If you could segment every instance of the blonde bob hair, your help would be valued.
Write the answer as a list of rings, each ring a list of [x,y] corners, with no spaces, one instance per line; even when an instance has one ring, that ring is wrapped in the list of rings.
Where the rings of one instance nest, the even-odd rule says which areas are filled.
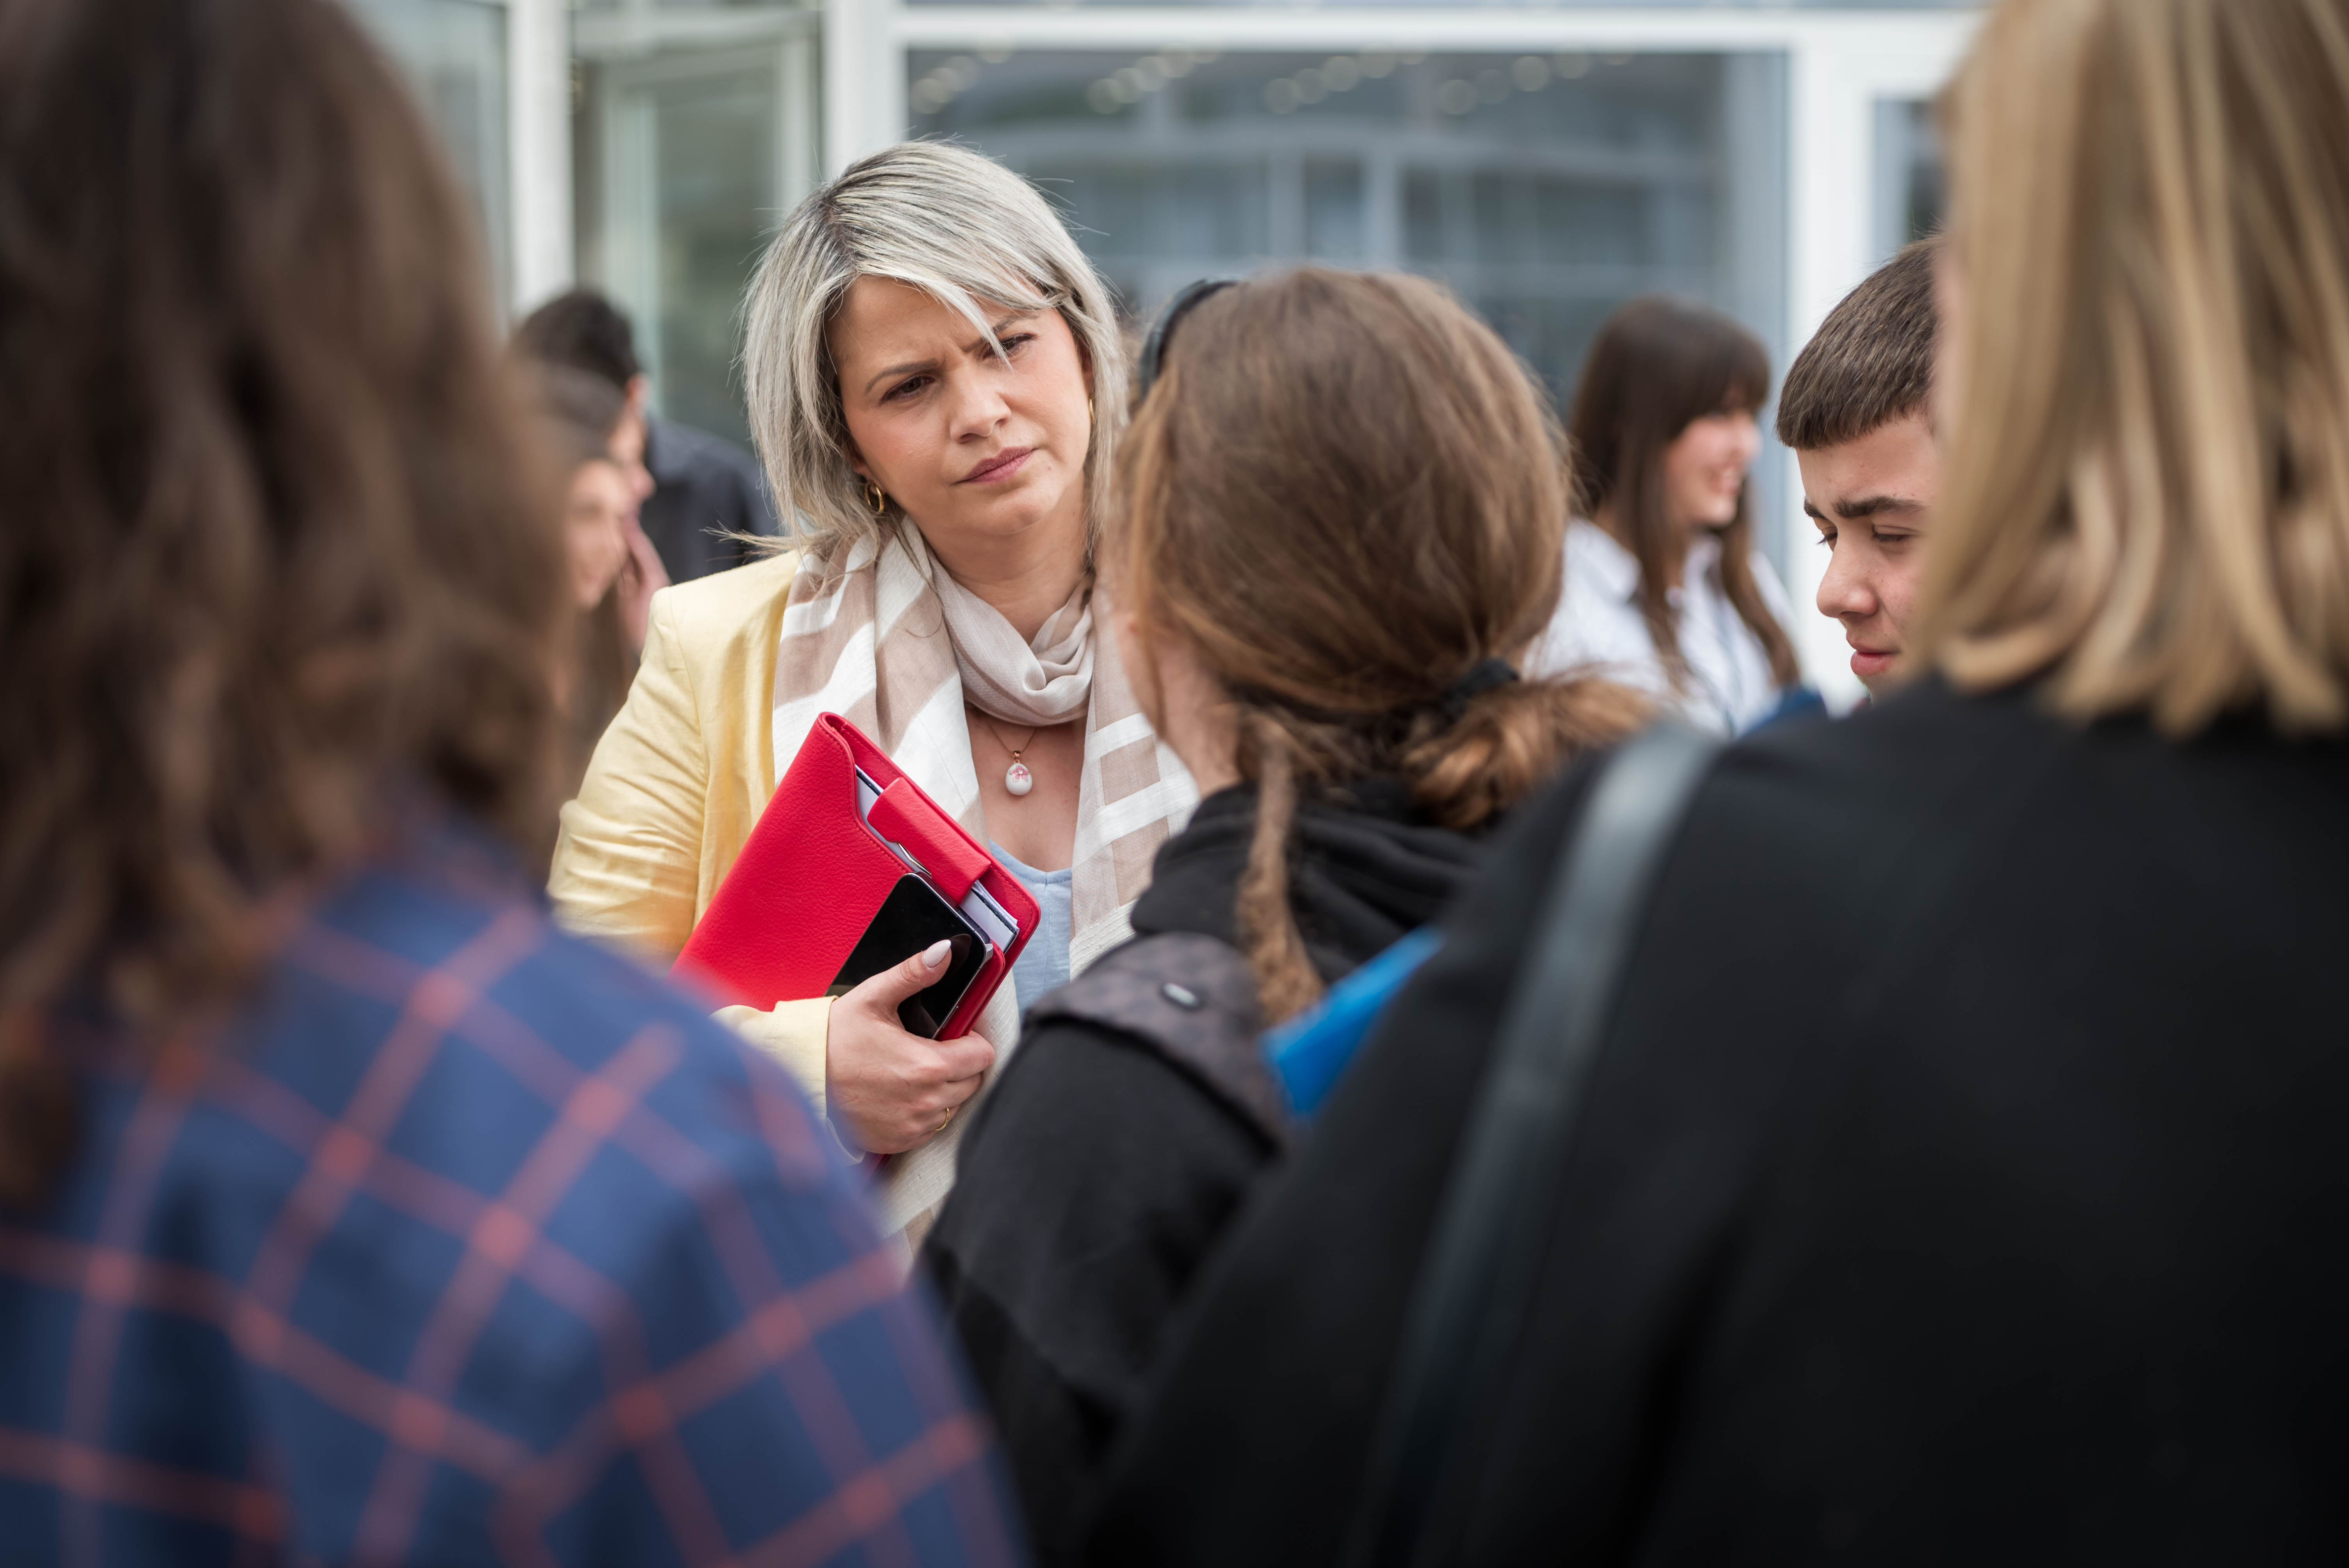
[[[1933,541],[1917,653],[1976,690],[2037,677],[2054,709],[2077,720],[2141,711],[2172,737],[2193,735],[2223,712],[2261,707],[2284,731],[2336,731],[2349,719],[2349,4],[2342,0],[2009,0],[1993,14],[1945,101],[1955,198],[1951,240],[1962,308],[1949,362],[1955,371],[1948,479]]]
[[[1126,371],[1111,294],[1054,212],[1036,190],[1005,167],[968,149],[935,142],[905,142],[865,157],[803,201],[788,217],[762,256],[746,299],[745,387],[750,423],[791,542],[819,551],[875,535],[883,516],[865,503],[864,485],[849,464],[847,430],[827,330],[856,278],[888,278],[925,291],[994,342],[989,312],[1059,310],[1092,373],[1096,416],[1085,469],[1089,521],[1105,511],[1125,397]]]

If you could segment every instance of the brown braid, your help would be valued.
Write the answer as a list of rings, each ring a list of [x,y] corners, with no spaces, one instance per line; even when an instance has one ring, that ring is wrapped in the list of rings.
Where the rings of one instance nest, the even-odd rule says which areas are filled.
[[[1446,689],[1485,659],[1520,660],[1543,632],[1558,601],[1568,485],[1563,438],[1534,384],[1503,343],[1436,285],[1415,278],[1304,270],[1223,290],[1187,313],[1120,455],[1118,504],[1103,529],[1104,573],[1149,646],[1178,645],[1223,688],[1233,707],[1237,771],[1258,787],[1257,818],[1236,913],[1268,1018],[1287,1017],[1321,995],[1294,915],[1288,854],[1299,800],[1370,778],[1400,778],[1433,822],[1459,830],[1477,830],[1529,794],[1582,749],[1619,739],[1645,717],[1643,699],[1602,681],[1517,681],[1482,691],[1452,718],[1440,705]]]
[[[1268,1019],[1283,1019],[1317,1003],[1323,987],[1308,957],[1289,898],[1288,857],[1298,797],[1294,748],[1278,720],[1264,713],[1251,715],[1248,735],[1259,795],[1247,861],[1238,892],[1237,925],[1257,984],[1261,1006]]]
[[[1478,694],[1455,723],[1430,707],[1403,723],[1353,724],[1313,719],[1274,707],[1243,705],[1240,770],[1258,787],[1257,816],[1239,896],[1237,923],[1268,1019],[1285,1018],[1319,1001],[1324,987],[1309,962],[1289,896],[1288,861],[1298,804],[1304,791],[1374,777],[1401,777],[1416,802],[1439,825],[1463,831],[1480,829],[1555,775],[1575,753],[1610,743],[1644,723],[1650,709],[1640,695],[1607,682],[1585,678],[1569,681],[1519,681]]]

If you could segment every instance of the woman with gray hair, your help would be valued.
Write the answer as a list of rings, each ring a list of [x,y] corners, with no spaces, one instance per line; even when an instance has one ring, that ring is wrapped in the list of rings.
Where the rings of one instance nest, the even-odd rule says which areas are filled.
[[[974,151],[908,142],[862,160],[795,209],[768,249],[749,294],[745,370],[750,422],[793,547],[761,562],[672,588],[657,597],[639,678],[563,816],[551,892],[565,923],[668,960],[682,947],[819,714],[843,714],[1022,877],[1044,913],[1041,927],[969,1037],[933,1043],[899,1027],[895,1005],[929,981],[918,954],[848,993],[721,1015],[786,1063],[851,1148],[890,1156],[882,1195],[895,1224],[920,1220],[952,1184],[954,1119],[1017,1036],[1019,1010],[1128,934],[1127,910],[1148,880],[1154,851],[1187,816],[1196,790],[1134,701],[1093,585],[1092,542],[1125,402],[1125,371],[1107,290],[1045,201],[1016,175]]]

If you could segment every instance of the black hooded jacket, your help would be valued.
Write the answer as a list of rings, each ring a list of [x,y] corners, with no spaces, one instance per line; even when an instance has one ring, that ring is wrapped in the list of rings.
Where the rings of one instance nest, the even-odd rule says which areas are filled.
[[[1027,1033],[961,1141],[957,1185],[926,1245],[925,1256],[1009,1452],[1040,1562],[1068,1561],[1093,1474],[1139,1395],[1164,1326],[1247,1192],[1276,1156],[1264,1136],[1185,1073],[1136,1039],[1092,1024],[1056,1019]],[[1339,978],[1439,913],[1471,872],[1477,848],[1468,838],[1430,825],[1398,783],[1381,779],[1300,807],[1292,841],[1290,897],[1311,960],[1325,981]],[[1255,821],[1256,791],[1243,785],[1209,796],[1185,831],[1160,849],[1152,884],[1132,912],[1137,934],[1195,933],[1237,945],[1235,906]]]
[[[2349,743],[2279,738],[2255,719],[2230,719],[2180,745],[2135,718],[2070,727],[2026,691],[1969,698],[1929,679],[1851,720],[1775,728],[1731,748],[1702,788],[1640,922],[1579,1124],[1547,1169],[1534,1291],[1502,1377],[1474,1398],[1451,1443],[1458,1491],[1439,1500],[1423,1561],[1728,1568],[1797,1565],[2333,1564],[2349,1559]],[[1091,1561],[1118,1568],[1286,1568],[1341,1562],[1427,1246],[1496,1034],[1592,775],[1588,768],[1522,809],[1444,921],[1446,944],[1394,997],[1295,1157],[1254,1195],[1159,1351],[1151,1393],[1102,1480]]]

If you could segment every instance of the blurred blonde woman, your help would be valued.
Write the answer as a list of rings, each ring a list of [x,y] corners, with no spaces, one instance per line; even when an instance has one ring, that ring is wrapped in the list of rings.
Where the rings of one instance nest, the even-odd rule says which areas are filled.
[[[798,552],[682,585],[657,596],[640,673],[564,818],[551,885],[560,918],[667,962],[681,948],[820,713],[843,713],[1018,872],[1044,910],[1043,927],[970,1037],[933,1043],[898,1026],[895,1003],[927,983],[916,955],[834,1002],[820,997],[724,1016],[785,1061],[851,1149],[892,1155],[884,1200],[899,1226],[928,1212],[952,1182],[954,1119],[1016,1037],[1018,1010],[1125,936],[1154,851],[1186,817],[1196,792],[1142,714],[1111,639],[1092,573],[1092,542],[1125,399],[1125,370],[1108,291],[1040,196],[1000,165],[957,147],[910,142],[862,160],[797,208],[769,247],[748,298],[746,385],[753,429],[782,518],[796,521]]]
[[[1728,751],[1704,782],[1647,907],[1572,1140],[1544,1168],[1534,1285],[1497,1377],[1472,1389],[1413,1562],[2335,1563],[2349,1542],[2349,0],[2011,0],[1991,15],[1946,104],[1955,201],[1936,385],[1949,462],[1911,657],[1926,676],[1850,722],[1767,735]],[[1448,1156],[1586,787],[1581,780],[1521,819],[1284,1179],[1217,1264],[1095,1544],[1099,1561],[1237,1564],[1333,1561],[1345,1536]]]

